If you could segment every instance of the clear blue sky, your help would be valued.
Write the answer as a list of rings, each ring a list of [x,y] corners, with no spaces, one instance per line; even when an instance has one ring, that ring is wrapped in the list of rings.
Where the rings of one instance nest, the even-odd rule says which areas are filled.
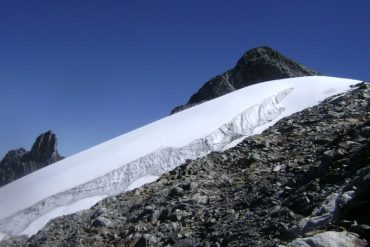
[[[173,107],[185,102],[208,79],[233,67],[238,59],[246,50],[257,46],[268,45],[304,64],[325,74],[370,81],[370,1],[274,1],[193,0],[139,1],[65,0],[61,1],[39,0],[0,0],[0,156],[10,149],[21,147],[29,149],[37,135],[49,129],[54,130],[58,136],[60,153],[67,156],[168,115]]]

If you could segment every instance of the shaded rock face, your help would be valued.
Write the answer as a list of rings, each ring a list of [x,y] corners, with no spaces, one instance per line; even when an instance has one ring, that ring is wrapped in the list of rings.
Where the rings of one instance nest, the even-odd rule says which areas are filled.
[[[193,95],[186,104],[175,107],[171,112],[172,115],[177,112],[226,94],[247,86],[258,83],[271,80],[295,77],[318,75],[319,73],[305,67],[297,63],[282,55],[272,48],[266,47],[260,47],[249,50],[241,57],[234,68],[220,75],[213,78],[207,82],[200,88],[198,92]]]
[[[62,159],[63,157],[59,155],[57,148],[57,141],[56,136],[53,132],[49,131],[38,136],[30,151],[28,152],[24,149],[20,149],[9,151],[0,162],[0,187],[15,180],[39,169]]]
[[[60,160],[60,157],[57,150],[57,141],[56,136],[53,132],[49,131],[45,133],[44,133],[37,137],[37,138],[31,149],[31,150],[28,155],[29,155],[28,159],[37,162],[44,162],[49,164],[57,161]]]
[[[51,221],[40,231],[26,242],[25,246],[31,247],[54,246],[229,246],[327,246],[320,243],[333,243],[342,246],[365,246],[369,240],[370,218],[369,204],[370,176],[370,86],[362,84],[352,91],[342,96],[330,98],[318,105],[281,120],[261,134],[250,137],[235,147],[224,152],[214,152],[200,159],[189,161],[160,177],[156,182],[126,193],[104,199],[92,208],[76,214],[60,217]]]

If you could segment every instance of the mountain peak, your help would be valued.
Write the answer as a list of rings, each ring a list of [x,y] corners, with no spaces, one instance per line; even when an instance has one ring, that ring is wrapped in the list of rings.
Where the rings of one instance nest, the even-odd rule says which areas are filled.
[[[174,108],[171,112],[172,114],[185,109],[226,94],[244,87],[252,85],[261,82],[279,79],[306,76],[319,75],[319,73],[304,66],[286,57],[275,50],[267,46],[262,46],[248,50],[241,58],[240,58],[235,67],[213,78],[207,82],[193,95],[192,95],[187,103]]]
[[[31,150],[27,152],[26,150],[22,148],[14,150],[9,151],[0,162],[0,187],[15,180],[39,169],[62,159],[64,158],[59,155],[57,148],[57,139],[55,134],[50,130],[46,132],[39,135],[32,146]]]
[[[31,155],[35,161],[40,161],[55,160],[59,155],[57,149],[57,141],[56,136],[53,132],[53,131],[50,130],[46,132],[41,134],[40,134],[37,138],[30,151]]]
[[[262,46],[260,47],[252,48],[245,53],[242,58],[251,59],[252,59],[269,56],[272,57],[276,57],[279,55],[280,55],[277,51],[270,47],[266,46]]]

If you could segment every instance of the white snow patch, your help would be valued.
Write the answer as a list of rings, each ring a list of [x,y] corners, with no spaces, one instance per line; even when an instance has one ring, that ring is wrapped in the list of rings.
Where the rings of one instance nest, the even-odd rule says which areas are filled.
[[[136,180],[127,187],[125,191],[129,191],[140,187],[144,185],[145,184],[150,183],[155,181],[160,177],[158,176],[146,175]]]
[[[250,86],[170,116],[115,138],[37,171],[0,188],[0,231],[9,234],[19,234],[25,231],[27,226],[49,212],[61,207],[69,207],[77,201],[100,195],[109,195],[123,192],[135,181],[148,175],[159,176],[181,164],[187,159],[194,159],[205,155],[212,151],[220,151],[234,145],[247,136],[261,132],[283,117],[317,104],[326,98],[349,90],[350,85],[359,83],[359,81],[320,76],[295,78],[271,81]]]
[[[30,224],[27,227],[22,233],[21,231],[21,235],[26,235],[30,236],[38,232],[41,228],[45,226],[49,220],[53,219],[59,216],[71,214],[80,211],[84,209],[89,208],[95,204],[99,201],[105,198],[107,196],[93,196],[95,197],[91,197],[80,200],[69,205],[56,208],[38,218]]]
[[[330,99],[330,102],[335,100],[343,96],[345,93],[340,93],[342,94],[339,94],[335,96]]]
[[[247,138],[247,136],[243,136],[241,137],[240,137],[232,141],[228,144],[223,147],[220,151],[224,151],[232,148],[236,146],[240,143],[245,139]]]
[[[5,234],[0,232],[0,241],[7,235]]]

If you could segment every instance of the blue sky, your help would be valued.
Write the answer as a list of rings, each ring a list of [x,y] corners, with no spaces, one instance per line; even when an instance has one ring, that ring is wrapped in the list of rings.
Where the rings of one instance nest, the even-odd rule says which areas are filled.
[[[51,128],[58,136],[60,153],[67,156],[168,115],[173,107],[185,102],[208,79],[233,67],[240,56],[247,50],[256,46],[269,45],[289,57],[325,74],[370,81],[369,59],[370,55],[370,1],[260,1],[212,0],[120,1],[82,0],[76,1],[22,0],[1,0],[0,8],[0,157],[9,150],[20,147],[29,149],[37,135]]]

